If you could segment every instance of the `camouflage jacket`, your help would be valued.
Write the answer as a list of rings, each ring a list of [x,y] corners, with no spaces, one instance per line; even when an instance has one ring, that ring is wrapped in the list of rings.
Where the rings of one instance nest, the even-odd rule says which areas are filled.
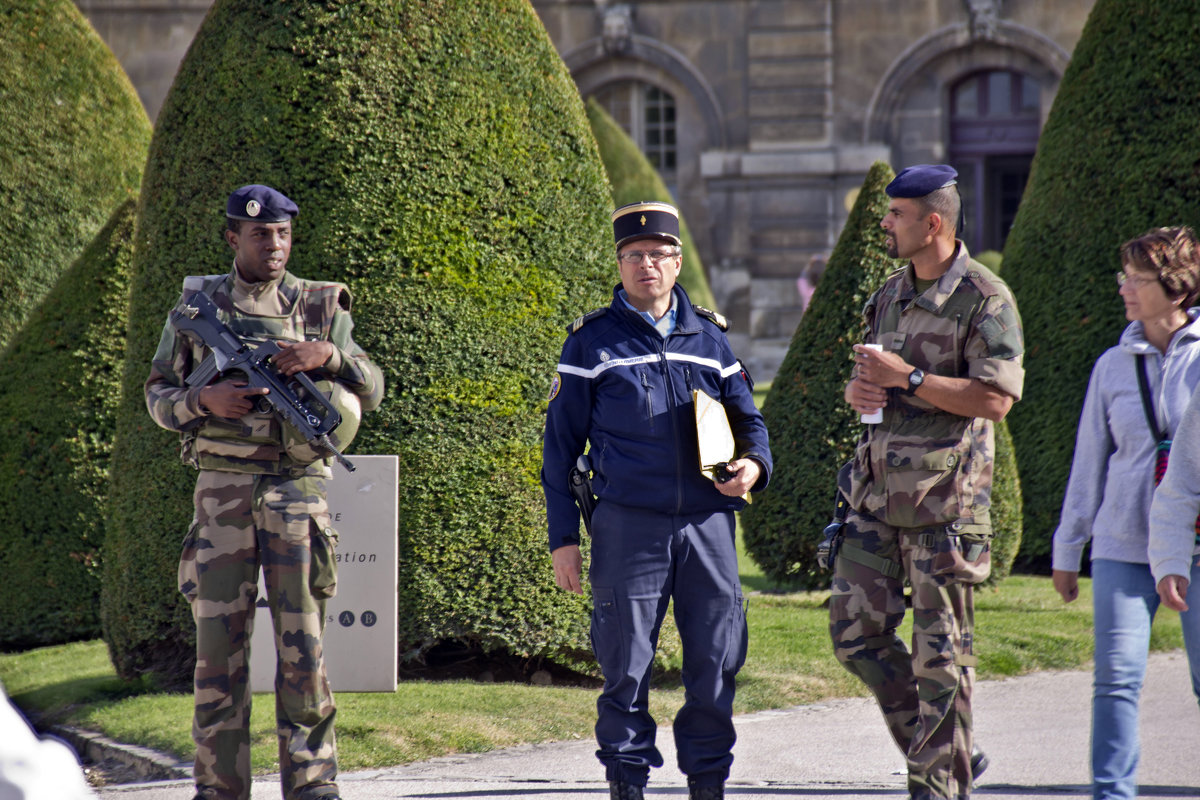
[[[305,471],[306,465],[294,463],[284,451],[281,424],[273,413],[254,411],[235,421],[206,414],[198,402],[200,387],[186,387],[186,379],[210,351],[200,341],[178,333],[168,320],[163,330],[144,389],[148,412],[159,426],[181,433],[181,459],[199,469],[262,474],[292,474]],[[328,378],[338,380],[360,398],[363,410],[374,410],[382,402],[383,378],[379,369],[352,339],[351,296],[343,284],[308,281],[285,272],[276,286],[262,288],[278,293],[270,302],[283,308],[283,315],[255,313],[235,303],[236,274],[185,277],[178,308],[183,306],[195,292],[203,290],[211,296],[224,322],[243,338],[260,341],[270,339],[282,341],[329,340],[336,349],[327,365],[309,374],[315,379]],[[317,468],[329,469],[318,461]]]
[[[988,419],[957,416],[900,390],[890,390],[882,423],[866,427],[856,449],[848,496],[851,506],[897,527],[912,528],[951,522],[988,525],[994,451],[993,423]],[[1007,285],[980,263],[972,260],[961,241],[951,267],[924,294],[917,295],[910,265],[892,274],[867,302],[864,311],[868,342],[878,343],[928,374],[976,379],[1020,399],[1023,385],[1023,335],[1015,300]]]

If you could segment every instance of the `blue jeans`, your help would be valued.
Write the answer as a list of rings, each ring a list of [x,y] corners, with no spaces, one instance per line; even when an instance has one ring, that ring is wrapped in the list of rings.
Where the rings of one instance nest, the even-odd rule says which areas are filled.
[[[1097,800],[1135,800],[1137,793],[1136,773],[1139,759],[1138,704],[1146,670],[1151,624],[1160,603],[1149,565],[1096,559],[1092,563],[1095,639],[1092,745],[1093,797]],[[1200,698],[1200,576],[1200,567],[1192,566],[1187,599],[1189,611],[1180,614],[1194,693]]]

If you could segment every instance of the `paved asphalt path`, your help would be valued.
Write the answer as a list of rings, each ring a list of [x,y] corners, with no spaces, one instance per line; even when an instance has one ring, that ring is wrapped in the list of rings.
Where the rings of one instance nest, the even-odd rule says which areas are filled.
[[[878,708],[868,699],[848,699],[736,717],[739,740],[726,796],[731,800],[779,800],[786,797],[819,800],[906,800],[904,763],[887,734]],[[975,706],[977,740],[992,762],[973,792],[982,800],[1047,800],[1091,796],[1088,764],[1091,675],[1089,671],[1047,673],[977,684]],[[517,747],[479,755],[443,757],[402,767],[343,774],[338,781],[344,800],[423,798],[430,800],[564,800],[568,798],[606,800],[609,792],[591,740]],[[1200,709],[1191,691],[1186,658],[1179,652],[1152,655],[1142,699],[1141,797],[1200,797]],[[105,788],[99,794],[107,800],[192,800],[191,782],[172,781]],[[664,724],[658,742],[668,766],[652,771],[647,797],[686,798],[685,780],[675,767],[669,724]],[[277,800],[281,797],[277,775],[255,780],[252,800]]]

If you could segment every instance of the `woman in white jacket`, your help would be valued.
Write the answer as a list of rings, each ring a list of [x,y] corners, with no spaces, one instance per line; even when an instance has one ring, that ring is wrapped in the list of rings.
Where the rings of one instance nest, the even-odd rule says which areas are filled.
[[[1066,603],[1078,597],[1078,576],[1085,546],[1091,541],[1095,640],[1092,746],[1093,795],[1096,800],[1133,800],[1137,794],[1136,771],[1139,757],[1138,702],[1145,672],[1151,624],[1160,602],[1148,556],[1151,500],[1155,490],[1155,466],[1160,443],[1173,437],[1200,379],[1200,322],[1192,306],[1200,295],[1200,244],[1189,227],[1158,228],[1121,246],[1123,268],[1117,277],[1128,324],[1117,345],[1101,355],[1093,369],[1079,424],[1071,472],[1053,545],[1053,582]],[[1200,609],[1184,614],[1183,623],[1194,688],[1200,697]],[[1194,524],[1197,508],[1193,505],[1190,524]]]

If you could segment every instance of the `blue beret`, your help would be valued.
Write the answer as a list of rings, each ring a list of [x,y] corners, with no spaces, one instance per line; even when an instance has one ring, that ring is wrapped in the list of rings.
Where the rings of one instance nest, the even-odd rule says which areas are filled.
[[[298,207],[293,201],[273,188],[263,185],[248,185],[235,190],[230,196],[227,203],[226,216],[232,219],[270,223],[287,221],[298,215]]]
[[[678,211],[671,205],[660,202],[640,202],[626,205],[616,209],[611,216],[616,246],[619,250],[626,242],[642,238],[657,238],[667,240],[676,245],[681,245]]]
[[[955,185],[958,173],[950,165],[914,165],[901,170],[885,190],[890,197],[899,198],[919,198],[945,187]]]

